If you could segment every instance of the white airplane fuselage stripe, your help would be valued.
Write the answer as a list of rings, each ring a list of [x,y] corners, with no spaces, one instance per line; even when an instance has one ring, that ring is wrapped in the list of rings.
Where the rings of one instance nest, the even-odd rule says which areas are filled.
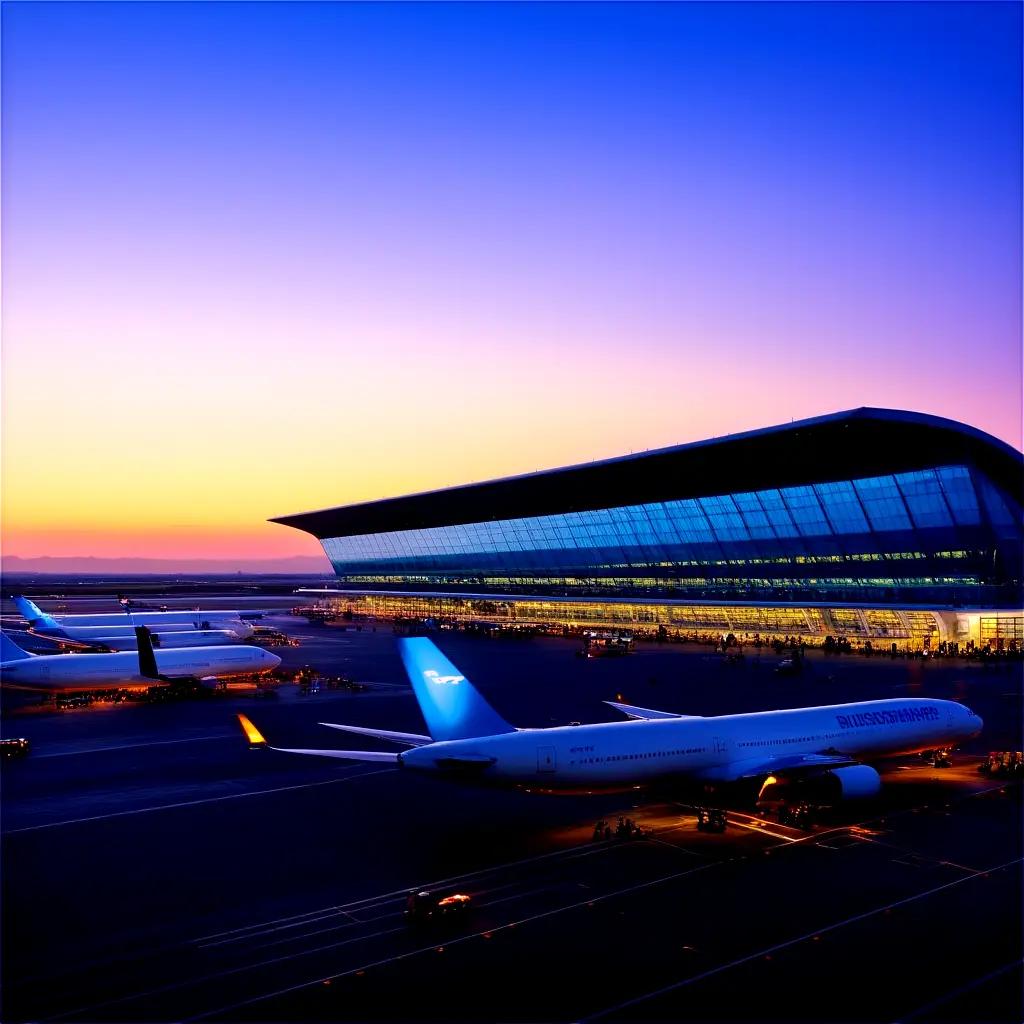
[[[781,770],[798,766],[800,758],[811,758],[806,767],[814,768],[813,757],[836,755],[858,761],[952,746],[980,732],[982,721],[963,705],[949,701],[909,698],[704,718],[631,721],[520,731],[508,734],[434,743],[401,753],[400,762],[405,769],[442,772],[472,767],[473,759],[491,758],[494,762],[475,773],[479,781],[507,782],[540,788],[645,784],[663,777],[688,777],[710,781],[729,781],[749,775],[769,774],[774,759]]]

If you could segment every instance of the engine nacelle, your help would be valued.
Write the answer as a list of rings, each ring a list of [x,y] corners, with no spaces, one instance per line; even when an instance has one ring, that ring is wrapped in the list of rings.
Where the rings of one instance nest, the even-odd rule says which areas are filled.
[[[838,790],[837,797],[842,800],[866,798],[874,796],[881,790],[881,779],[879,773],[872,767],[865,765],[855,765],[831,770],[827,774],[833,784]]]

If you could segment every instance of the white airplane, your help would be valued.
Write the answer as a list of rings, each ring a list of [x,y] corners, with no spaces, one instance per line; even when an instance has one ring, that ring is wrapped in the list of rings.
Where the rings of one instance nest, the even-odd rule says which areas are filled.
[[[58,636],[39,634],[30,629],[29,633],[52,642],[85,650],[122,652],[138,650],[138,641],[134,628],[129,627],[125,633],[120,626],[114,634],[113,627],[81,627],[80,630],[95,631],[95,635],[82,637],[78,629],[72,630],[72,636]],[[220,646],[239,643],[247,634],[241,635],[233,630],[193,630],[165,631],[164,627],[151,631],[152,645],[157,649],[165,649],[193,647]]]
[[[147,627],[137,627],[138,652],[77,655],[34,655],[25,651],[4,633],[0,633],[0,685],[9,689],[48,691],[94,690],[131,686],[154,686],[190,681],[212,686],[227,677],[269,672],[280,664],[281,658],[259,647],[245,645],[193,647],[155,652]]]
[[[126,616],[123,625],[74,626],[48,625],[37,620],[37,625],[30,624],[28,632],[47,639],[76,641],[84,643],[103,638],[113,638],[118,637],[135,639],[135,627]],[[198,625],[194,623],[179,623],[151,624],[148,628],[164,636],[175,634],[190,634],[215,631],[208,629],[201,621]],[[231,623],[218,623],[216,632],[230,632],[234,640],[246,639],[252,636],[254,631],[250,624],[239,621]]]
[[[630,721],[536,729],[517,729],[501,718],[428,638],[400,639],[402,659],[430,734],[413,734],[331,723],[324,726],[398,743],[411,749],[401,752],[322,749],[269,748],[290,753],[393,764],[403,769],[460,781],[517,787],[532,791],[595,792],[688,782],[714,787],[738,782],[761,783],[760,799],[768,799],[767,792],[810,781],[826,786],[832,798],[867,797],[879,792],[881,781],[878,771],[867,762],[910,753],[945,750],[980,733],[983,721],[968,708],[956,702],[922,698],[898,698],[829,706],[709,717],[687,716],[613,703]],[[251,746],[268,746],[264,738],[245,716],[238,716]]]
[[[31,600],[18,596],[13,599],[20,613],[37,633],[59,635],[67,629],[90,627],[119,627],[141,625],[161,627],[166,631],[170,627],[193,630],[202,629],[243,629],[243,619],[260,618],[262,612],[243,612],[236,610],[183,610],[162,612],[144,611],[134,611],[128,606],[120,613],[80,614],[52,616],[44,612]]]

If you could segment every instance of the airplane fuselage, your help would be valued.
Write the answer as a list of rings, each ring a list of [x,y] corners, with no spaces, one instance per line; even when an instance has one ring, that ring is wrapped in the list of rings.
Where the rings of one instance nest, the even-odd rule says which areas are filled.
[[[801,757],[841,754],[859,762],[896,755],[950,747],[979,733],[982,721],[963,705],[950,701],[908,698],[704,718],[676,718],[522,730],[497,735],[432,743],[400,753],[397,761],[405,769],[536,789],[599,789],[649,785],[663,779],[690,779],[711,783],[742,778],[749,766],[751,778],[768,772],[774,759],[781,771]]]
[[[73,628],[95,626],[119,626],[147,625],[156,629],[169,624],[184,624],[187,628],[196,629],[198,624],[201,628],[231,628],[230,624],[242,622],[243,613],[237,610],[198,610],[194,609],[162,612],[146,611],[131,612],[131,617],[126,613],[73,614],[49,617],[62,628]],[[246,618],[258,613],[253,613]]]
[[[88,690],[119,687],[160,685],[160,681],[141,675],[138,654],[132,652],[120,653],[34,656],[0,663],[0,677],[5,688],[48,691]],[[155,651],[156,663],[160,674],[175,678],[214,679],[270,671],[281,662],[277,656],[256,646],[235,645],[227,646],[195,647]]]
[[[224,630],[180,631],[166,632],[162,630],[151,634],[154,647],[159,650],[229,645],[239,643],[240,637],[234,631]],[[104,647],[116,652],[138,651],[138,640],[133,630],[132,635],[98,635],[90,640],[81,642]]]
[[[129,638],[134,641],[136,635],[134,626],[128,623],[127,617],[122,617],[117,625],[99,625],[85,626],[63,625],[56,627],[49,627],[45,625],[34,625],[30,631],[38,635],[53,639],[66,638],[70,640],[87,642],[107,638]],[[195,634],[229,631],[235,639],[246,639],[254,633],[250,625],[239,620],[231,622],[220,623],[212,630],[201,629],[197,630],[194,619],[187,622],[153,624],[151,628],[154,633],[164,637],[172,633],[182,633],[192,635],[193,646],[201,645],[202,641]]]

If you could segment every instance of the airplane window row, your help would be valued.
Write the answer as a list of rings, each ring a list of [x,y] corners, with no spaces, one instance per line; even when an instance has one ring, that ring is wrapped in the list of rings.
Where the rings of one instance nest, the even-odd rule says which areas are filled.
[[[759,746],[778,745],[801,742],[809,742],[822,739],[822,736],[805,736],[799,737],[770,739],[746,741],[742,741],[737,745],[743,747]]]
[[[571,761],[570,764],[584,764],[605,763],[640,760],[669,756],[676,756],[706,752],[707,747],[695,747],[670,750],[618,755],[605,757],[584,758],[577,761]]]

